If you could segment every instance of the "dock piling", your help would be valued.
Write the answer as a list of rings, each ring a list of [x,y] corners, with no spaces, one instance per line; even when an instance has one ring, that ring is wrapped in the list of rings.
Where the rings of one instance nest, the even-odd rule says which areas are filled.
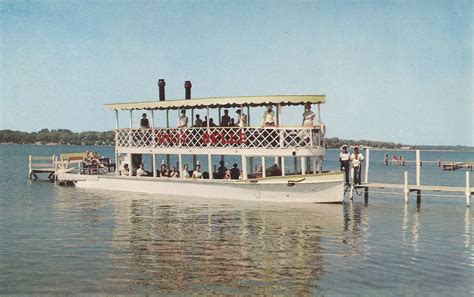
[[[409,199],[408,201],[409,194],[408,183],[408,173],[406,170],[404,173],[404,190],[403,188],[404,193],[404,197],[405,203],[408,203]]]
[[[369,169],[369,160],[370,154],[369,156],[370,150],[369,148],[366,148],[366,159],[365,176],[365,183],[368,183]]]
[[[416,150],[416,185],[419,186],[420,186],[420,155],[420,150]]]
[[[470,172],[468,171],[466,171],[466,188],[465,192],[466,198],[466,207],[470,207],[470,200],[471,196],[470,185]]]

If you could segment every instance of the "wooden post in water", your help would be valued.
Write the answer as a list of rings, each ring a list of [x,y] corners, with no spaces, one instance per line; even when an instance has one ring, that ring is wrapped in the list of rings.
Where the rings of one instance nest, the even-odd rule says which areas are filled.
[[[369,148],[366,148],[366,159],[365,176],[365,181],[366,185],[368,183],[369,167],[369,152],[370,152]]]
[[[28,175],[29,179],[32,179],[32,155],[29,155],[29,166]]]
[[[367,185],[364,189],[364,199],[366,206],[368,203],[369,193],[369,189]]]
[[[416,150],[416,185],[419,186],[420,184],[420,151],[418,150]]]
[[[466,171],[466,188],[465,192],[466,198],[466,206],[469,207],[470,207],[470,200],[471,196],[470,187],[470,172],[468,171]]]
[[[421,202],[421,190],[417,189],[419,190],[416,190],[417,194],[417,204],[418,206]]]
[[[351,178],[350,191],[350,195],[349,193],[350,200],[353,200],[354,183],[354,169],[352,166],[351,171]]]
[[[409,199],[408,201],[409,194],[408,183],[408,173],[406,170],[404,173],[404,197],[405,203],[408,203]]]

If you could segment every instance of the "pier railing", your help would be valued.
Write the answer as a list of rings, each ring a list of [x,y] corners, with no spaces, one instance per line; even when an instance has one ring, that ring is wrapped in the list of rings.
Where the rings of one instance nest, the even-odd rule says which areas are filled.
[[[318,147],[323,146],[324,138],[319,128],[289,127],[280,128],[278,127],[247,127],[243,128],[233,127],[214,127],[210,128],[165,128],[143,129],[119,129],[115,130],[115,142],[117,147],[156,148],[167,148],[171,147],[192,148],[202,147],[205,148],[213,147],[226,148],[289,148]]]

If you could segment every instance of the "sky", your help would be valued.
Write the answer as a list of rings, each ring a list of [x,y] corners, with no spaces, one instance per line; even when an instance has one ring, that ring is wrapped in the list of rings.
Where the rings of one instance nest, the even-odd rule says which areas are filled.
[[[166,99],[182,99],[184,95],[184,80],[192,80],[192,97],[294,94],[326,94],[326,101],[321,110],[322,120],[327,124],[327,137],[389,141],[406,144],[457,145],[474,145],[473,63],[473,1],[465,1],[171,1],[14,1],[0,0],[0,129],[31,131],[63,128],[78,132],[87,130],[102,131],[115,129],[115,114],[102,106],[108,103],[158,100],[157,79],[166,79]],[[302,108],[283,108],[284,124],[301,123]],[[125,126],[128,121],[126,111],[120,114],[120,125]],[[162,123],[164,114],[157,112],[158,123]],[[135,112],[134,125],[141,116]],[[250,114],[260,117],[260,109]]]

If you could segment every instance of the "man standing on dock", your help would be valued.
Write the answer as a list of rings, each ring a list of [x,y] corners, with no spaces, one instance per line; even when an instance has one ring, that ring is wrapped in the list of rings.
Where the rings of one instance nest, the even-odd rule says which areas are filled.
[[[364,157],[360,152],[359,154],[359,149],[356,145],[356,147],[354,147],[354,152],[351,156],[352,166],[354,168],[354,172],[353,181],[355,185],[360,185],[361,181],[362,162],[364,161]]]
[[[348,185],[349,183],[349,168],[350,168],[349,164],[350,158],[350,154],[347,149],[347,145],[343,145],[342,147],[342,151],[341,151],[339,156],[340,164],[340,170],[345,172],[345,184]]]

